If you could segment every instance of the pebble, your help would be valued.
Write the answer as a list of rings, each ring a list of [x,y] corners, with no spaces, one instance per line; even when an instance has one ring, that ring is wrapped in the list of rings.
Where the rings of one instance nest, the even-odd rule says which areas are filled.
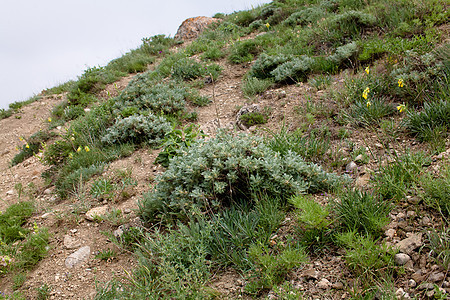
[[[396,230],[391,228],[392,229],[388,229],[385,233],[386,236],[392,239],[395,235],[396,234]]]
[[[402,253],[398,253],[394,256],[394,260],[396,264],[401,265],[405,265],[409,260],[410,262],[411,258],[409,255]]]
[[[63,243],[65,248],[70,249],[74,249],[79,247],[80,246],[80,242],[76,239],[69,235],[66,235],[65,234]]]
[[[14,190],[10,190],[6,192],[6,195],[13,195],[14,194]]]
[[[421,221],[422,223],[422,225],[428,225],[431,221],[429,217],[425,216],[424,216]]]
[[[355,158],[355,162],[362,162],[363,160],[363,156],[364,155],[360,154]]]
[[[326,289],[330,287],[331,285],[330,280],[329,282],[326,278],[322,278],[317,284],[317,287],[321,289]]]
[[[428,279],[432,282],[437,282],[442,281],[445,277],[444,273],[440,272],[436,273],[432,273],[429,277]]]
[[[78,266],[82,264],[86,261],[87,261],[90,255],[90,251],[91,251],[89,246],[84,246],[79,249],[75,252],[68,256],[65,261],[65,266],[68,268],[73,268]]]
[[[432,290],[434,289],[434,285],[431,283],[424,283],[418,286],[420,287],[416,288],[419,290]]]
[[[407,217],[410,218],[414,218],[416,215],[415,211],[408,211],[407,213]]]
[[[412,288],[416,287],[417,285],[416,281],[414,279],[410,279],[408,282],[408,286]]]
[[[396,244],[396,247],[402,252],[407,254],[411,254],[415,249],[421,247],[423,243],[422,240],[422,233],[417,233],[419,234],[412,234],[407,238],[402,240]]]
[[[49,195],[53,192],[52,191],[51,189],[48,189],[44,190],[44,192],[45,195]]]
[[[127,208],[125,208],[124,211],[125,214],[130,214],[131,213],[131,209]]]
[[[357,165],[354,161],[352,161],[348,164],[347,164],[346,168],[346,172],[350,172],[348,173],[352,172],[357,169],[358,166]]]
[[[106,205],[103,206],[94,208],[90,210],[85,214],[85,218],[90,221],[93,221],[96,216],[102,217],[103,216],[107,213],[108,209],[108,206]]]
[[[371,176],[370,173],[367,173],[357,178],[355,182],[355,185],[359,187],[363,187],[367,185],[370,180]]]
[[[332,286],[334,289],[340,290],[344,289],[344,287],[343,283],[339,281],[339,282],[334,283]]]

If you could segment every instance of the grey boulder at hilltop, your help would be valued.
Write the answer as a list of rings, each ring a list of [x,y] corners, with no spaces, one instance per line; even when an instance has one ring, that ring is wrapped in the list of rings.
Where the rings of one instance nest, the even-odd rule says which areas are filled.
[[[189,40],[197,38],[202,31],[208,27],[212,23],[220,21],[220,19],[202,16],[197,17],[189,18],[184,21],[179,27],[175,36],[173,37],[177,40]]]

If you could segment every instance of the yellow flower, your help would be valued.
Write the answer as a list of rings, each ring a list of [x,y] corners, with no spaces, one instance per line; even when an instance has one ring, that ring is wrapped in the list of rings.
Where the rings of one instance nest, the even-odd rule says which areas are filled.
[[[366,105],[368,108],[371,104],[371,102],[369,101],[367,101]]]
[[[368,65],[365,69],[365,71],[368,75],[370,72],[369,66]]]
[[[399,87],[403,87],[404,85],[403,79],[400,78],[398,81],[398,85]]]
[[[363,91],[362,96],[364,99],[367,99],[368,95],[370,91],[369,87],[368,87]]]
[[[53,121],[52,120],[49,116],[48,121],[49,122]]]
[[[30,148],[29,144],[27,142],[26,147],[27,149]]]
[[[69,156],[68,156],[71,160],[73,157],[73,153],[69,153]]]
[[[82,147],[78,147],[77,152],[81,152],[82,149],[80,148]]]
[[[85,146],[84,148],[86,152],[89,152],[90,150],[88,146]]]
[[[400,104],[402,105],[397,106],[397,109],[400,113],[406,110],[406,106],[404,104]]]
[[[265,25],[268,30],[270,26],[270,25],[271,24],[267,23]]]
[[[23,137],[19,137],[19,140],[22,141],[25,139]]]

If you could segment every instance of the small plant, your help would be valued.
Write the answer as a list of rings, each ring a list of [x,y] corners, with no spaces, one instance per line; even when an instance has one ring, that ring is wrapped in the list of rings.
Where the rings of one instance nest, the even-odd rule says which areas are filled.
[[[49,299],[51,290],[53,288],[45,283],[44,284],[37,288],[36,287],[37,295],[37,300],[45,300]]]
[[[450,216],[450,167],[447,166],[442,169],[440,174],[438,177],[434,177],[430,174],[426,174],[422,176],[419,180],[420,184],[423,189],[423,193],[421,196],[424,200],[427,205],[436,209],[445,216]]]
[[[13,290],[16,290],[23,286],[26,280],[26,274],[22,272],[18,272],[20,273],[15,274],[12,279],[13,283],[13,287],[12,285]]]
[[[261,48],[255,40],[245,40],[247,41],[237,42],[233,45],[230,55],[229,54],[228,59],[231,63],[238,64],[249,62],[253,61],[254,57],[259,54],[259,53],[262,49]]]
[[[113,250],[109,249],[107,250],[101,251],[97,254],[95,255],[95,259],[104,260],[102,261],[107,261],[113,259],[117,255]]]
[[[372,236],[376,238],[381,234],[384,227],[389,221],[389,213],[392,207],[389,202],[384,201],[373,195],[354,189],[356,190],[347,189],[342,192],[338,200],[334,201],[333,206],[333,212],[344,230],[358,232],[364,235]]]
[[[260,79],[253,77],[246,77],[243,81],[241,87],[242,90],[245,96],[250,97],[257,96],[255,95],[261,94],[271,87],[274,84],[273,80],[269,79]]]
[[[95,181],[94,182],[91,187],[90,194],[95,198],[100,201],[106,200],[110,200],[114,197],[115,191],[114,185],[107,179],[102,178]]]
[[[344,120],[357,126],[361,126],[366,127],[373,125],[378,125],[382,118],[390,115],[394,113],[394,108],[388,103],[383,99],[379,98],[375,98],[367,100],[368,95],[363,93],[366,99],[359,99],[350,107],[348,112],[344,112],[343,115]]]
[[[432,257],[436,260],[436,262],[442,266],[447,271],[450,266],[450,231],[448,228],[441,230],[436,230],[434,229],[427,234],[427,246],[430,248]]]
[[[240,116],[240,120],[244,126],[249,127],[260,124],[264,124],[267,123],[268,119],[268,116],[262,113],[258,112],[249,112],[251,113],[244,114]]]
[[[302,248],[291,246],[281,250],[276,254],[272,253],[267,247],[259,245],[252,245],[249,250],[249,256],[258,271],[246,286],[245,291],[251,294],[257,295],[263,290],[271,289],[272,287],[277,285],[284,281],[286,276],[293,268],[298,267],[307,261],[307,257]]]
[[[396,251],[384,245],[379,245],[370,237],[365,237],[358,234],[354,231],[351,231],[344,233],[337,236],[338,241],[346,248],[345,258],[350,269],[357,275],[367,282],[374,282],[378,278],[391,275],[394,269],[394,256]]]
[[[101,141],[107,144],[124,143],[128,142],[139,143],[145,143],[151,145],[157,145],[161,144],[164,135],[170,131],[171,125],[162,117],[158,117],[150,113],[148,116],[140,115],[135,115],[122,119],[118,119],[114,125],[108,128],[106,133]]]
[[[169,161],[178,154],[179,150],[187,148],[191,146],[195,142],[197,138],[201,138],[205,136],[198,126],[191,124],[188,127],[187,125],[182,129],[174,128],[164,136],[163,149],[158,155],[155,162],[160,164],[165,167],[169,167]]]

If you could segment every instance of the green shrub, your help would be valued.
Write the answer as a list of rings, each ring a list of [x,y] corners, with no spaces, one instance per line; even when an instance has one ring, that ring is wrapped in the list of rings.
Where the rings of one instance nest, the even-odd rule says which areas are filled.
[[[333,55],[329,56],[328,59],[329,60],[339,67],[351,67],[355,65],[355,62],[358,50],[358,47],[356,42],[351,42],[351,43],[338,47]]]
[[[405,122],[408,129],[412,135],[416,136],[419,140],[423,141],[427,141],[428,137],[427,133],[431,130],[438,128],[442,128],[444,133],[448,133],[448,129],[450,129],[450,102],[446,99],[441,99],[440,101],[432,102],[425,102],[422,112],[409,112]]]
[[[102,142],[109,144],[123,143],[127,143],[131,142],[139,144],[140,143],[145,143],[151,145],[160,145],[166,133],[170,132],[171,126],[164,117],[158,117],[150,113],[148,116],[140,115],[135,115],[122,119],[117,119],[114,125],[108,128],[104,137],[102,137]]]
[[[200,127],[193,124],[187,125],[182,129],[173,128],[171,131],[166,133],[164,137],[163,145],[163,150],[160,152],[155,160],[155,163],[158,163],[165,167],[169,167],[169,160],[178,155],[180,149],[187,148],[189,147],[196,141],[197,137],[204,137],[203,131],[198,128]]]
[[[201,56],[202,59],[205,60],[211,60],[215,61],[220,59],[224,57],[225,55],[224,51],[219,47],[217,46],[212,46],[214,47],[209,47]]]
[[[294,27],[297,25],[302,25],[302,26],[314,23],[321,19],[322,18],[326,15],[325,11],[319,7],[308,7],[310,8],[305,8],[296,12],[295,12],[282,22],[283,25],[287,26]]]
[[[378,125],[382,119],[382,118],[390,115],[394,113],[394,109],[392,105],[386,102],[383,98],[375,97],[370,97],[367,99],[361,99],[356,100],[354,104],[352,104],[348,110],[342,113],[343,119],[347,122],[353,124],[357,126],[367,127],[373,125]]]
[[[244,114],[240,116],[240,119],[243,125],[247,127],[250,127],[254,125],[263,124],[267,123],[268,119],[268,116],[265,114],[258,112],[249,112],[251,113]]]
[[[450,216],[450,167],[447,166],[442,169],[438,177],[434,177],[429,174],[427,174],[420,178],[420,184],[423,189],[423,193],[421,196],[424,200],[427,205],[434,208],[446,216]]]
[[[262,53],[253,65],[250,72],[250,76],[260,79],[272,78],[271,72],[277,68],[280,65],[290,60],[290,57],[283,55],[269,55],[265,53]]]
[[[163,55],[167,53],[170,47],[171,47],[176,44],[176,41],[172,38],[164,36],[166,35],[161,34],[160,35],[156,35],[149,38],[143,38],[142,40],[143,44],[140,49],[143,52],[147,54],[154,55]]]
[[[205,66],[202,64],[192,59],[188,58],[184,58],[179,60],[173,65],[172,76],[177,79],[186,80],[192,80],[204,75],[205,74],[204,70]]]
[[[425,153],[421,152],[413,154],[407,152],[406,154],[395,158],[393,162],[381,168],[380,172],[375,177],[375,184],[379,195],[384,199],[390,199],[399,200],[404,197],[405,197],[408,191],[418,179],[418,175],[421,174],[423,166],[429,164],[429,158]]]
[[[345,231],[355,231],[360,233],[364,236],[369,235],[373,237],[378,238],[383,231],[384,226],[389,223],[389,214],[392,207],[390,203],[376,196],[354,189],[356,190],[347,189],[340,195],[339,200],[333,202],[333,211],[338,221]]]
[[[311,72],[312,67],[314,63],[314,59],[304,55],[299,58],[294,58],[278,66],[270,73],[277,82],[305,82],[309,73]]]
[[[248,76],[244,78],[242,83],[241,88],[245,96],[250,97],[260,94],[264,92],[271,87],[274,83],[272,79],[260,79],[253,77]]]
[[[274,151],[278,152],[282,155],[287,155],[290,151],[298,155],[302,156],[305,160],[314,162],[323,161],[323,158],[330,148],[330,140],[328,136],[312,131],[309,135],[303,134],[301,130],[297,130],[293,132],[289,132],[287,127],[283,126],[278,133],[271,132],[270,138],[267,141],[267,145]]]
[[[232,47],[228,59],[231,63],[235,64],[239,64],[247,62],[251,62],[254,58],[262,50],[257,41],[253,40],[244,40],[246,41],[236,42]]]
[[[180,217],[190,215],[196,208],[215,210],[227,205],[234,200],[245,199],[250,200],[253,193],[258,192],[264,192],[271,196],[280,196],[287,197],[294,193],[313,192],[329,189],[341,180],[335,174],[327,174],[318,166],[306,163],[299,156],[289,153],[282,157],[268,148],[260,138],[244,136],[234,137],[224,134],[219,134],[216,138],[195,143],[180,156],[173,158],[166,172],[159,177],[154,191],[145,194],[143,200],[140,204],[141,214],[146,221],[152,221],[156,218],[168,218],[172,215]]]
[[[372,27],[376,24],[376,19],[373,15],[365,13],[360,11],[351,10],[335,16],[329,20],[331,29],[334,30],[338,30],[340,35],[341,34],[347,37],[351,37],[355,38],[360,36],[364,31],[366,29]]]
[[[32,203],[28,202],[20,202],[10,206],[2,213],[0,213],[0,239],[3,243],[10,244],[15,242],[15,241],[23,239],[29,231],[29,230],[22,228],[22,226],[26,221],[34,212],[34,207]]]
[[[43,144],[51,138],[56,136],[56,133],[45,131],[40,130],[28,138],[25,145],[23,145],[21,151],[12,159],[11,164],[13,166],[18,164],[22,162],[35,154],[39,153],[43,146]]]

